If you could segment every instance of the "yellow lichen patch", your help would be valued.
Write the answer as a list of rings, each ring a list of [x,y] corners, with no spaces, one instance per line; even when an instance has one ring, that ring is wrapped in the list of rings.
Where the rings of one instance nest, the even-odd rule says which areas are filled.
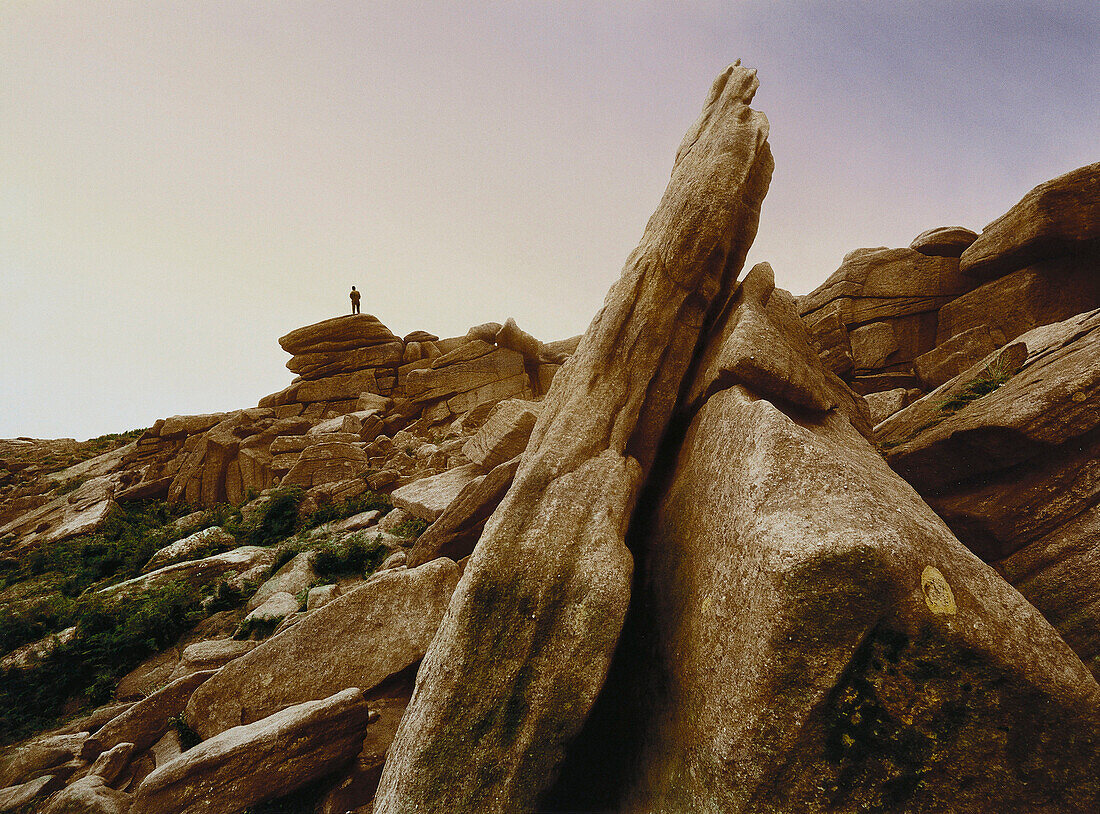
[[[933,613],[944,615],[956,615],[957,608],[952,589],[941,572],[936,567],[929,565],[924,568],[921,577],[921,584],[926,604]]]

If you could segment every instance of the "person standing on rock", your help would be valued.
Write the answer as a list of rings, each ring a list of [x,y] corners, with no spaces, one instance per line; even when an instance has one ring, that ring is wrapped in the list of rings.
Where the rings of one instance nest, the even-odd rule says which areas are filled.
[[[354,285],[352,286],[350,296],[352,307],[352,314],[360,314],[360,301],[361,295]]]

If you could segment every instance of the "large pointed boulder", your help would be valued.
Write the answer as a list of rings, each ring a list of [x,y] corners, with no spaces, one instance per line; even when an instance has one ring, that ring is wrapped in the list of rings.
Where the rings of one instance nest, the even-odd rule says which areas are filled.
[[[376,813],[463,811],[516,812],[530,810],[560,764],[565,746],[578,732],[606,676],[629,601],[633,561],[623,539],[643,479],[650,468],[702,332],[728,298],[753,237],[772,169],[766,118],[748,107],[758,85],[755,72],[733,65],[716,79],[701,116],[682,141],[664,199],[570,361],[554,378],[511,489],[486,526],[438,634],[418,673],[416,690],[390,752],[375,804]]]

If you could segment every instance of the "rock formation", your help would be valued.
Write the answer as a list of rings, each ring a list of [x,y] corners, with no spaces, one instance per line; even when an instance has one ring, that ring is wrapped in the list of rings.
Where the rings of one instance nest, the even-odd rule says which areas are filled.
[[[311,814],[437,812],[1100,811],[1100,268],[1098,164],[1044,182],[979,234],[960,226],[929,228],[905,248],[855,249],[819,289],[798,299],[779,289],[765,262],[737,281],[773,170],[766,118],[750,108],[756,74],[735,64],[721,75],[678,152],[666,194],[585,335],[544,343],[507,318],[447,339],[421,329],[400,338],[372,315],[343,316],[295,329],[280,339],[295,381],[250,409],[159,419],[150,428],[89,440],[0,439],[0,812],[307,812]]]
[[[604,680],[629,601],[632,560],[624,544],[625,528],[703,331],[728,296],[756,231],[760,205],[773,171],[765,118],[748,107],[758,85],[755,72],[733,65],[717,78],[700,118],[683,139],[665,196],[621,275],[572,357],[551,387],[510,490],[485,529],[442,626],[418,673],[417,690],[403,719],[381,781],[377,812],[473,810],[511,812],[531,809],[562,758],[564,747],[579,729]]]

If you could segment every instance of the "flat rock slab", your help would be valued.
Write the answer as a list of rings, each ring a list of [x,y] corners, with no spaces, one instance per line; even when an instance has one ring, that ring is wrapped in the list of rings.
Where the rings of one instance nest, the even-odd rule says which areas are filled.
[[[421,519],[433,522],[440,516],[470,482],[484,474],[484,470],[475,462],[444,471],[440,474],[417,480],[396,489],[391,494],[391,499],[394,505]]]
[[[214,526],[197,532],[160,549],[150,559],[142,569],[142,573],[148,573],[176,563],[199,559],[219,548],[234,548],[235,538],[220,527]]]
[[[932,256],[957,257],[978,238],[978,234],[972,230],[959,226],[952,227],[938,227],[924,231],[911,242],[910,248],[923,254]]]
[[[294,330],[279,339],[280,346],[288,353],[295,355],[310,353],[320,353],[366,347],[377,344],[399,341],[375,316],[367,314],[336,317]]]
[[[280,797],[340,767],[359,751],[368,722],[369,708],[361,690],[351,687],[328,698],[296,705],[250,725],[231,728],[196,746],[150,773],[136,790],[132,814],[232,814],[257,803]]]
[[[478,464],[487,471],[521,454],[526,447],[541,407],[538,403],[514,399],[509,399],[499,403],[493,410],[484,424],[462,447],[463,454],[472,462]]]
[[[421,659],[435,633],[458,579],[458,568],[451,560],[439,559],[415,569],[389,571],[311,612],[294,626],[263,642],[248,654],[228,664],[190,700],[185,714],[189,725],[205,738],[235,726],[251,723],[294,704],[326,697],[349,687],[369,689]]]

